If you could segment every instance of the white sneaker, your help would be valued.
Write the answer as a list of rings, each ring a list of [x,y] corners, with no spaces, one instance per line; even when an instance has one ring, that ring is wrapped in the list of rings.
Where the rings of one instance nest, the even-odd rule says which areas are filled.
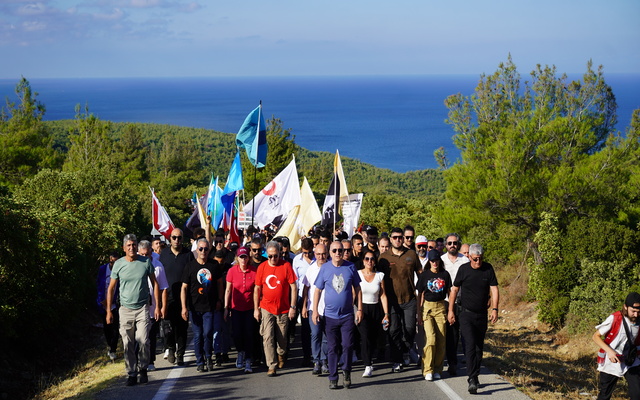
[[[251,359],[246,359],[245,362],[244,373],[252,373]]]
[[[363,374],[362,377],[371,377],[372,375],[373,370],[372,366],[366,366]]]
[[[147,368],[147,371],[154,371],[156,368],[154,364],[152,363],[150,363]]]
[[[108,352],[108,356],[112,362],[113,361],[117,358],[115,357],[117,357],[115,352],[109,351]]]
[[[434,373],[433,376],[434,380],[442,379],[441,378],[441,377],[439,373]]]
[[[244,360],[244,352],[238,352],[236,362],[236,368],[241,369],[243,368],[245,363]]]
[[[402,364],[400,363],[395,363],[392,368],[392,372],[402,372],[404,369]]]
[[[163,356],[163,359],[166,359],[164,360],[168,359],[170,350],[168,349],[166,349]]]
[[[425,376],[425,380],[429,381],[433,381],[434,379],[434,375],[430,373],[427,373]]]

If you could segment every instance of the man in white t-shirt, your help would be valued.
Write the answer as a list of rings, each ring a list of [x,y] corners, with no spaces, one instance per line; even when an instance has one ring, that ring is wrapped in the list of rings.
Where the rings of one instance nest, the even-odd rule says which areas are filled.
[[[637,356],[631,365],[625,364],[623,350],[628,340],[625,324],[629,331],[629,335],[637,347],[639,343],[638,336],[639,327],[637,318],[640,314],[640,293],[632,292],[627,297],[622,309],[610,315],[602,324],[598,325],[592,339],[601,348],[598,354],[599,388],[599,394],[596,400],[606,400],[610,398],[617,382],[620,377],[624,376],[628,384],[628,394],[630,399],[636,400],[640,399],[640,360]]]
[[[314,283],[322,266],[327,262],[328,256],[328,250],[326,246],[321,243],[315,246],[314,251],[315,260],[307,269],[302,281],[304,286],[303,293],[303,298],[302,317],[307,318],[310,322],[311,338],[312,360],[314,364],[312,375],[329,374],[327,356],[327,342],[324,330],[324,291],[322,294],[318,306],[318,310],[313,310],[313,296],[316,288]],[[313,315],[317,312],[320,316],[320,322],[317,324],[312,323]]]
[[[461,244],[460,236],[456,233],[450,233],[445,238],[444,244],[446,248],[446,253],[441,256],[446,271],[450,274],[453,283],[461,265],[469,262],[468,258],[459,252]],[[456,319],[453,325],[447,321],[446,334],[446,354],[448,366],[448,372],[450,376],[457,376],[457,350],[460,337],[460,328],[458,320],[457,310],[456,312]],[[449,308],[448,301],[456,301],[456,299],[447,299],[446,307]]]

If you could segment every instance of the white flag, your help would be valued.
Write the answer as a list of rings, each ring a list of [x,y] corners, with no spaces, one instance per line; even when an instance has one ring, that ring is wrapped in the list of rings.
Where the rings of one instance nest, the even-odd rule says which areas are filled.
[[[345,232],[349,235],[349,239],[354,233],[358,226],[359,219],[362,203],[363,193],[353,194],[348,196],[348,200],[344,199],[341,202],[341,207],[343,214],[344,221],[343,230]]]
[[[249,218],[253,215],[254,224],[262,228],[269,224],[273,224],[277,227],[280,227],[287,217],[290,211],[296,206],[301,205],[301,198],[297,170],[294,157],[288,166],[256,195],[250,202],[245,205],[243,210]]]

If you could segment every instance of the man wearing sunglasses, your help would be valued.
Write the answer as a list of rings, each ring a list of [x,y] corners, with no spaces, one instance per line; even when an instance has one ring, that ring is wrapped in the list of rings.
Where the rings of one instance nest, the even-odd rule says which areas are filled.
[[[416,250],[415,243],[414,244],[415,234],[415,229],[410,225],[406,225],[404,229],[404,241],[403,245],[408,248],[414,250]]]
[[[298,293],[297,298],[297,311],[300,312],[303,310],[303,298],[304,286],[303,281],[308,269],[315,261],[313,241],[309,238],[303,238],[301,241],[301,253],[295,256],[292,263],[293,269],[298,279],[297,284]],[[301,342],[303,353],[302,367],[311,367],[311,333],[308,316],[301,315]],[[290,337],[295,335],[295,318],[290,327]]]
[[[339,356],[344,378],[344,387],[348,389],[351,385],[351,378],[350,374],[352,364],[355,324],[359,324],[363,317],[362,304],[362,294],[360,290],[360,278],[353,264],[344,260],[342,256],[344,252],[343,245],[340,241],[334,241],[330,246],[331,261],[322,266],[315,282],[316,288],[313,299],[313,309],[317,311],[323,291],[325,298],[325,330],[327,337],[328,360],[330,389],[337,389]],[[313,313],[313,323],[317,325],[321,322],[319,314]],[[357,308],[354,325],[354,294],[356,300]]]
[[[404,231],[400,228],[392,228],[390,236],[392,249],[380,255],[378,270],[385,274],[385,286],[390,314],[389,339],[393,367],[392,372],[402,372],[405,366],[410,364],[409,352],[413,345],[416,333],[416,323],[417,303],[415,289],[414,274],[420,275],[422,267],[416,252],[403,246],[404,238]]]
[[[452,324],[447,323],[446,330],[446,352],[448,367],[448,372],[450,376],[457,376],[457,351],[460,338],[460,326],[458,321],[459,307],[458,303],[459,299],[455,298],[447,298],[445,304],[448,308],[448,301],[454,302],[454,311],[456,318],[456,322]],[[461,265],[469,262],[468,258],[459,252],[461,244],[460,236],[456,233],[449,233],[446,237],[445,241],[446,253],[441,256],[446,271],[450,274],[452,282],[455,280],[457,273]]]
[[[297,297],[296,276],[290,263],[281,258],[282,248],[278,242],[270,241],[266,246],[268,260],[262,263],[258,268],[255,281],[254,298],[254,317],[260,324],[260,332],[263,338],[263,346],[268,370],[267,375],[274,378],[277,374],[276,369],[284,367],[286,357],[288,324],[296,315],[296,303]]]
[[[459,319],[461,333],[464,340],[465,354],[468,377],[468,390],[470,394],[476,394],[479,386],[478,378],[482,360],[484,342],[489,320],[493,323],[497,322],[499,298],[498,282],[492,265],[483,261],[483,247],[478,243],[470,245],[470,261],[459,268],[450,293],[450,299],[455,299],[458,293],[462,293],[459,300],[460,306],[460,313],[456,318],[454,301],[449,301],[448,314],[448,322],[452,325]],[[488,313],[487,306],[491,300],[490,310]]]
[[[177,228],[171,231],[170,240],[170,247],[161,252],[160,261],[165,268],[165,272],[169,286],[168,293],[167,313],[166,318],[170,323],[171,329],[169,333],[165,338],[165,357],[171,364],[175,363],[179,366],[184,365],[184,356],[186,347],[188,326],[188,322],[183,319],[181,314],[182,310],[181,301],[180,297],[182,284],[182,275],[186,264],[194,259],[193,253],[187,248],[183,246],[183,234],[182,230]]]

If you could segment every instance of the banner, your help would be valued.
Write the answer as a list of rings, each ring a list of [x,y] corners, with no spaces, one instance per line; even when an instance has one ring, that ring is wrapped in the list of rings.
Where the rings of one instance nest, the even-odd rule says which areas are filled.
[[[355,233],[358,226],[359,218],[362,204],[363,194],[359,193],[360,194],[355,194],[349,195],[347,199],[341,201],[341,207],[343,215],[344,221],[343,230],[349,235],[349,239]]]

